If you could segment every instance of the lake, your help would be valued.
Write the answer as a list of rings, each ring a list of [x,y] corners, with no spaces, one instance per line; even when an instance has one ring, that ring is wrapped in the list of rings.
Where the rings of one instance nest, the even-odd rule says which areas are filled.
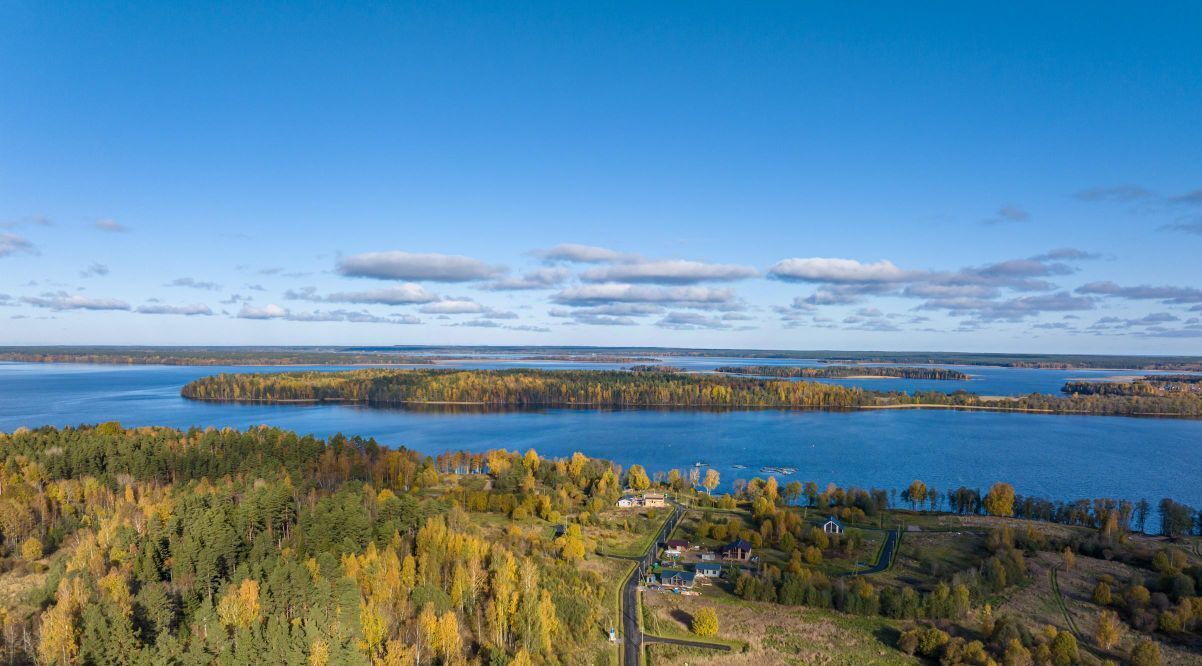
[[[996,480],[1013,482],[1018,493],[1063,499],[1105,496],[1154,502],[1167,495],[1196,507],[1202,504],[1202,421],[1190,420],[941,411],[693,411],[548,409],[504,412],[456,413],[325,405],[243,405],[187,401],[179,396],[180,387],[193,379],[218,372],[281,371],[278,367],[121,366],[0,363],[0,431],[44,425],[64,426],[115,420],[127,425],[247,427],[263,424],[324,436],[340,432],[374,437],[384,444],[435,453],[451,449],[534,448],[546,455],[559,456],[578,451],[624,464],[641,463],[653,472],[708,463],[720,472],[724,483],[757,475],[761,466],[794,467],[798,473],[777,479],[900,489],[917,477],[941,490],[964,485],[985,489]],[[970,384],[979,393],[1053,392],[1066,377],[1122,375],[1114,371],[1067,371],[967,367],[962,370],[981,377],[967,382],[908,382],[901,380],[862,380],[858,385],[913,390],[912,385]],[[474,367],[598,367],[594,364],[469,361],[462,365]],[[724,364],[763,363],[749,359],[673,359],[671,363],[701,370]]]

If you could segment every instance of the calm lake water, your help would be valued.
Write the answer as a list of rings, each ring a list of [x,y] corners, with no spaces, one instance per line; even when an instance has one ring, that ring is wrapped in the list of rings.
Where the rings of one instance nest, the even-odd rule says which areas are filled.
[[[44,425],[64,426],[115,420],[127,425],[248,427],[263,424],[324,436],[340,432],[374,437],[384,444],[434,453],[450,449],[535,448],[546,455],[566,455],[577,450],[624,464],[639,463],[656,472],[706,461],[721,473],[724,482],[759,475],[761,465],[796,467],[796,475],[778,479],[899,488],[917,477],[942,490],[961,485],[984,488],[998,480],[1013,482],[1018,493],[1065,499],[1104,496],[1155,501],[1167,495],[1194,506],[1202,506],[1202,420],[1188,420],[938,411],[880,411],[862,412],[768,411],[688,412],[683,411],[551,409],[496,413],[455,413],[334,406],[282,406],[199,403],[179,398],[179,389],[190,380],[216,372],[281,371],[277,368],[118,366],[0,363],[0,431]],[[966,384],[979,393],[1055,392],[1066,377],[1121,375],[1114,372],[1053,371],[971,367],[964,370],[981,378],[965,382],[904,382],[900,380],[865,380],[860,385],[911,390],[918,385],[953,391],[949,384]],[[699,370],[743,361],[728,359],[674,359],[672,363]],[[472,367],[514,367],[513,362],[465,362]],[[526,363],[540,367],[598,367],[594,364]]]

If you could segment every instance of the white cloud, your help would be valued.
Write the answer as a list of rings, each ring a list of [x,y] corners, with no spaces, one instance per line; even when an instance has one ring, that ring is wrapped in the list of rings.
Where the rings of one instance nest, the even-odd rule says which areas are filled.
[[[391,251],[359,254],[341,259],[337,265],[338,272],[344,276],[413,281],[458,282],[489,279],[505,273],[504,267],[490,265],[478,260],[464,256],[428,253],[424,254]]]
[[[269,304],[261,307],[244,304],[237,315],[238,318],[259,320],[283,318],[289,316],[289,311],[283,307],[273,304]]]
[[[213,314],[211,310],[207,305],[199,304],[193,304],[176,306],[152,303],[140,306],[135,311],[141,314],[164,315],[203,316],[208,316]]]
[[[555,295],[553,301],[567,305],[600,305],[610,303],[654,303],[673,304],[718,305],[730,304],[736,299],[731,289],[695,286],[681,287],[658,287],[611,283],[604,284],[586,285],[564,290]]]
[[[589,282],[624,282],[645,283],[688,284],[706,281],[729,281],[745,279],[759,275],[754,268],[731,264],[714,264],[685,260],[663,260],[661,261],[640,261],[590,269],[581,274],[582,279]]]
[[[122,300],[105,298],[90,298],[77,294],[72,294],[61,291],[60,292],[44,294],[40,297],[25,297],[21,299],[24,303],[37,307],[59,311],[66,310],[90,310],[94,311],[117,310],[131,310],[130,304]]]
[[[472,314],[485,312],[486,308],[481,304],[469,299],[448,299],[429,304],[419,308],[419,312],[430,314]]]
[[[864,263],[851,259],[814,257],[816,258],[792,258],[783,260],[773,265],[769,271],[770,276],[787,281],[834,283],[881,283],[902,282],[914,277],[917,272],[902,270],[886,259],[873,263]]]
[[[545,289],[555,287],[567,280],[571,275],[571,270],[561,266],[554,266],[540,269],[527,273],[519,277],[504,277],[484,285],[480,288],[492,291],[523,290]]]
[[[429,292],[423,286],[413,283],[406,283],[398,286],[366,291],[346,292],[337,292],[322,296],[317,294],[315,288],[309,287],[298,290],[290,290],[285,293],[285,298],[292,300],[303,300],[319,302],[334,302],[364,304],[402,305],[428,303],[438,300],[438,296]]]

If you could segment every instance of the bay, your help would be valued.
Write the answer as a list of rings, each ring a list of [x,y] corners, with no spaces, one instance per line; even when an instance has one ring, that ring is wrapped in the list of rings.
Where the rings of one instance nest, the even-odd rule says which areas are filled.
[[[962,485],[984,490],[995,481],[1011,481],[1018,493],[1067,500],[1099,496],[1156,501],[1165,496],[1202,507],[1202,421],[1194,420],[945,411],[694,411],[551,409],[499,412],[455,412],[328,405],[245,405],[188,401],[178,396],[181,386],[192,379],[220,372],[275,372],[293,368],[263,367],[124,366],[0,363],[0,431],[45,425],[65,426],[117,420],[126,426],[219,427],[245,428],[265,424],[324,437],[337,432],[374,437],[382,443],[435,454],[446,450],[533,449],[554,457],[578,451],[627,465],[639,462],[653,472],[705,463],[720,471],[725,487],[735,479],[761,475],[761,466],[794,467],[797,473],[777,479],[900,489],[916,478],[943,491]],[[1066,376],[1082,376],[1082,371],[965,368],[986,378],[975,380],[981,393],[1003,394],[1006,386],[1054,385]],[[466,361],[461,365],[476,367],[598,367],[594,364]],[[687,359],[689,369],[704,370],[716,365],[735,364],[731,359]],[[902,386],[903,380],[863,380],[867,387]],[[1090,375],[1118,374],[1110,371],[1093,371]]]

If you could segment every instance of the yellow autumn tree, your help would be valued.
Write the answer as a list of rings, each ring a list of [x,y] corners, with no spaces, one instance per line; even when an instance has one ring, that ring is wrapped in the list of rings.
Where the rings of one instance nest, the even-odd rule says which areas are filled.
[[[1015,492],[1013,486],[1007,483],[998,482],[992,486],[983,501],[984,506],[987,512],[993,516],[1009,517],[1013,515],[1013,508],[1015,500]]]
[[[224,626],[240,629],[248,628],[259,620],[260,611],[259,594],[260,590],[258,582],[252,579],[244,579],[239,585],[231,587],[221,598],[218,603],[217,610],[218,617]]]
[[[692,619],[691,628],[694,634],[701,637],[711,637],[717,635],[719,628],[719,623],[717,615],[714,609],[710,607],[705,607],[698,610],[694,615]]]

